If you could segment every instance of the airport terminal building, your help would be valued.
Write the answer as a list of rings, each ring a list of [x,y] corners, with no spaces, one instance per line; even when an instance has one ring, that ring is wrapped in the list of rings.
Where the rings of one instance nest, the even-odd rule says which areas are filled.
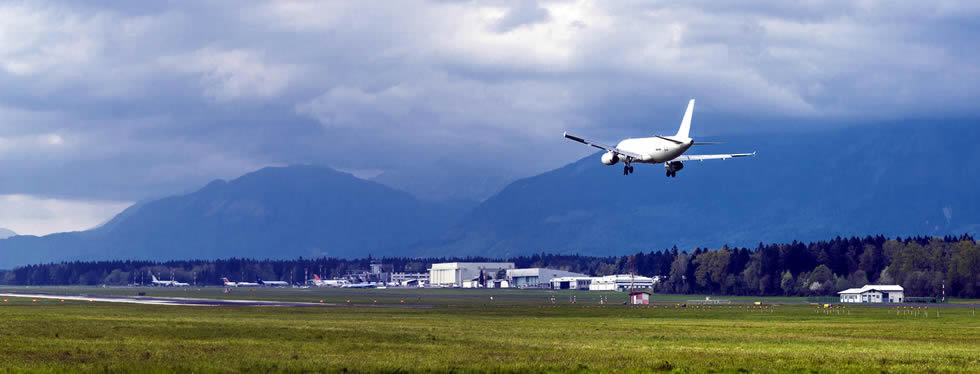
[[[550,280],[551,288],[561,290],[561,289],[580,290],[588,290],[594,277],[583,276],[579,277],[564,277],[554,278]]]
[[[490,262],[481,263],[471,262],[454,262],[452,263],[443,263],[433,264],[430,270],[429,282],[432,287],[459,287],[472,286],[474,281],[478,280],[482,271],[485,277],[489,279],[493,279],[497,278],[497,274],[502,270],[506,271],[515,268],[514,263]]]
[[[396,272],[391,274],[391,282],[398,286],[409,287],[423,287],[428,286],[430,279],[430,273],[416,273]]]
[[[552,278],[550,282],[553,289],[589,290],[594,291],[625,291],[631,288],[639,289],[652,288],[659,281],[659,277],[632,276],[628,274],[620,274],[598,277],[578,277],[572,276]]]
[[[527,268],[525,269],[515,269],[507,270],[507,278],[510,279],[510,286],[518,288],[549,288],[551,284],[551,279],[562,277],[588,277],[584,274],[554,269],[540,268]]]
[[[628,274],[619,274],[593,278],[588,290],[597,291],[625,291],[631,288],[639,289],[652,288],[657,282],[659,278],[653,278],[641,276],[632,276]]]

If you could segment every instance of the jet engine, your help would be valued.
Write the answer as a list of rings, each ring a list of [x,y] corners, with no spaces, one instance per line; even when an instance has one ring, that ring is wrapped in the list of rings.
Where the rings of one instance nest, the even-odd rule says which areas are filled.
[[[606,165],[613,165],[619,162],[619,156],[615,153],[611,152],[607,152],[601,156],[601,162]]]
[[[680,170],[684,167],[683,163],[679,161],[671,161],[666,163],[665,161],[664,166],[666,170],[666,177],[676,177],[676,172]]]

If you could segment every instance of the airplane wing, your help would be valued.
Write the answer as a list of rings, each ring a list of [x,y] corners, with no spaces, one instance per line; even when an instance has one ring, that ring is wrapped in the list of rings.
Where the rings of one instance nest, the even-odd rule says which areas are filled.
[[[568,134],[564,132],[564,137],[584,144],[611,152],[630,157],[636,159],[643,159],[643,157],[636,153],[621,150],[615,147],[610,146],[600,143],[587,140],[583,138]]]
[[[726,154],[702,155],[683,155],[679,156],[671,161],[700,161],[714,159],[723,159],[742,157],[755,157],[755,152],[752,153]]]

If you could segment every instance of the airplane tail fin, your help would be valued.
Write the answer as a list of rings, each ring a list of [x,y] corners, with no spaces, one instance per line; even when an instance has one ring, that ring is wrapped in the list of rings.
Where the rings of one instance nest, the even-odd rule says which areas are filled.
[[[257,276],[256,278],[257,282],[255,283],[258,283],[260,285],[264,285],[265,283],[261,278]]]
[[[691,99],[687,108],[681,124],[676,136],[682,138],[690,138],[689,135],[693,111],[695,100]]]
[[[155,275],[151,273],[151,277],[153,282],[157,282],[158,280],[155,276]]]
[[[314,273],[314,279],[318,281],[320,281],[321,280],[316,273],[315,275]]]

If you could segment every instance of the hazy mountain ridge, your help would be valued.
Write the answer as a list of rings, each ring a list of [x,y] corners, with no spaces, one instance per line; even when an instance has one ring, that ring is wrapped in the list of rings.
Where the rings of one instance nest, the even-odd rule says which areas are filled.
[[[228,182],[217,180],[190,194],[159,199],[131,207],[101,227],[86,232],[58,234],[41,237],[19,237],[0,241],[0,248],[5,260],[0,266],[59,260],[129,258],[162,259],[238,257],[279,258],[322,256],[349,257],[370,254],[381,256],[440,233],[464,213],[469,206],[457,207],[448,203],[432,203],[421,201],[404,192],[327,168],[311,165],[262,169]]]
[[[760,242],[788,242],[794,240],[820,240],[838,236],[878,234],[893,235],[933,235],[977,233],[980,224],[980,199],[974,189],[980,182],[980,151],[974,145],[980,141],[980,129],[972,121],[946,125],[915,123],[875,127],[859,127],[817,133],[727,138],[725,145],[697,146],[690,153],[759,152],[756,158],[687,163],[677,178],[666,179],[662,165],[638,165],[634,175],[623,177],[621,164],[611,168],[599,163],[599,153],[550,172],[517,181],[483,203],[433,245],[419,250],[426,255],[452,250],[456,255],[498,253],[505,256],[539,251],[592,254],[620,254],[632,251],[669,248],[675,244],[682,248],[717,247],[724,244],[752,246]]]
[[[17,233],[11,230],[4,228],[0,228],[0,239],[4,239],[18,235]]]
[[[420,199],[428,201],[447,202],[469,202],[474,206],[495,194],[517,178],[512,174],[498,168],[490,166],[468,164],[471,160],[440,160],[434,164],[426,164],[407,167],[386,171],[369,179],[393,188],[408,192]]]
[[[396,255],[481,256],[504,257],[540,252],[606,255],[678,247],[754,246],[761,242],[821,241],[835,236],[980,234],[980,196],[974,191],[980,183],[980,129],[974,121],[942,125],[923,123],[843,129],[818,133],[718,138],[727,144],[698,146],[691,153],[759,151],[755,158],[687,163],[676,178],[665,178],[662,165],[638,165],[633,176],[621,176],[621,166],[602,166],[598,153],[551,171],[511,183],[479,205],[466,201],[429,202],[392,188],[325,167],[307,166],[265,168],[230,181],[216,180],[193,193],[137,203],[95,230],[39,236],[18,236],[0,240],[0,269],[30,263],[84,259],[166,259],[243,257],[284,258],[321,256],[352,257]]]

